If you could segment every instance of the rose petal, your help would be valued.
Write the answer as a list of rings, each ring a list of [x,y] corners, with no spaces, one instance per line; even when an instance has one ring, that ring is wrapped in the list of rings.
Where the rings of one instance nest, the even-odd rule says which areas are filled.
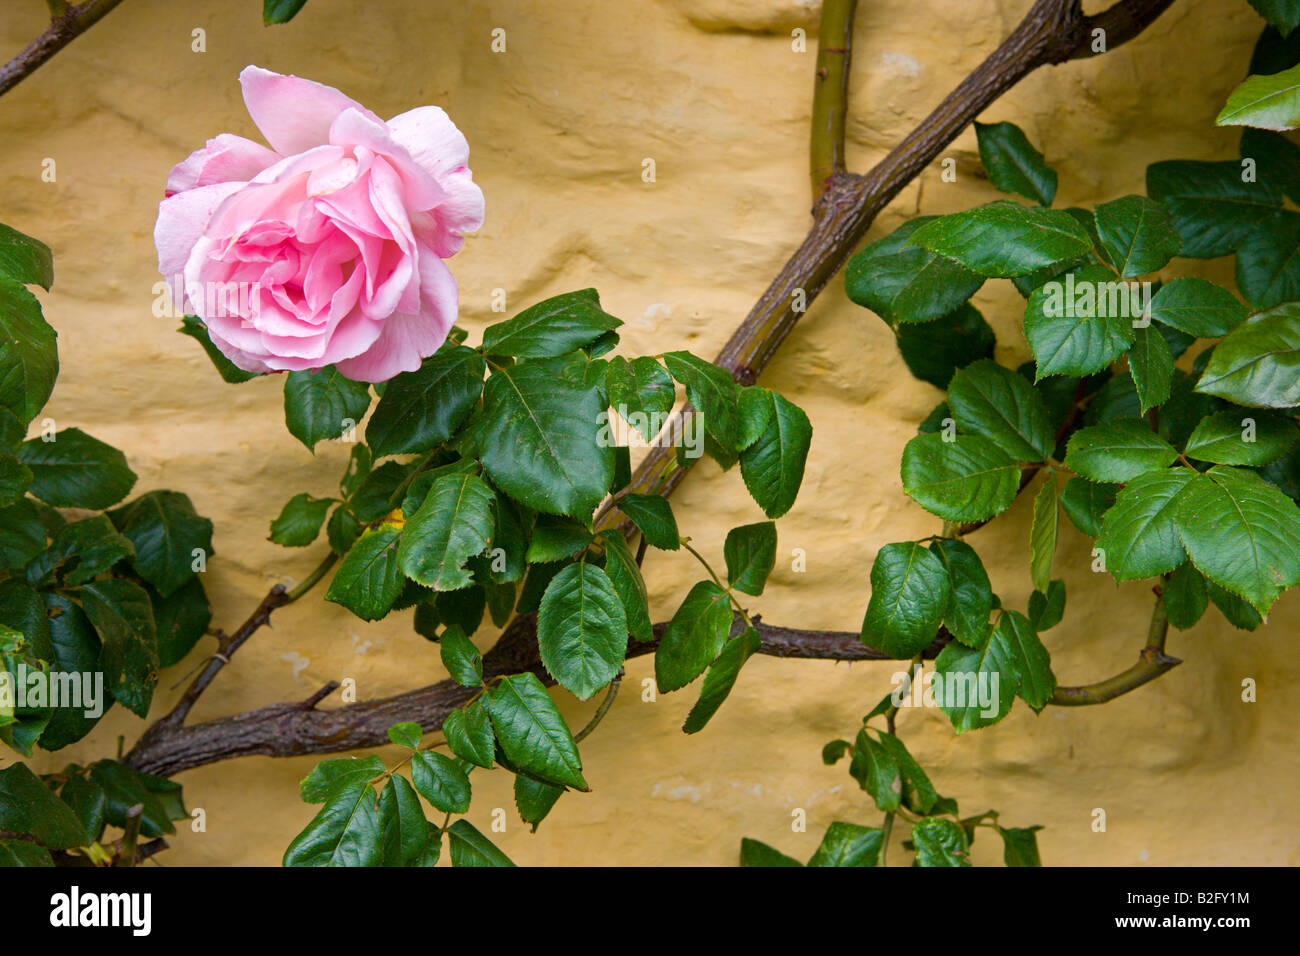
[[[163,200],[160,204],[153,237],[159,256],[159,271],[170,280],[177,274],[182,273],[196,243],[203,234],[217,208],[230,196],[242,188],[243,183],[227,182],[186,190]]]
[[[248,112],[271,146],[282,155],[293,155],[328,142],[329,126],[342,111],[351,108],[379,121],[375,115],[335,88],[291,75],[283,75],[251,65],[242,70],[239,78]]]
[[[168,196],[187,190],[223,182],[246,182],[268,167],[281,160],[279,155],[262,145],[239,136],[223,133],[208,141],[204,147],[194,152],[185,160],[173,168],[167,180],[166,191]]]

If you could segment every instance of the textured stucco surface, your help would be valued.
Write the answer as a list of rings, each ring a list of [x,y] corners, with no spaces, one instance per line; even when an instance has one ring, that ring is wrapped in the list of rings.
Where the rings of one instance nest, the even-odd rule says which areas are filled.
[[[258,135],[242,107],[235,75],[248,62],[334,84],[386,117],[424,103],[443,105],[470,138],[472,167],[487,196],[487,224],[451,264],[461,284],[463,322],[475,336],[489,320],[492,289],[508,289],[511,312],[545,295],[594,284],[609,309],[625,319],[625,355],[687,347],[711,357],[807,227],[806,143],[813,54],[791,51],[790,30],[816,27],[815,0],[581,0],[378,3],[314,0],[290,26],[263,30],[257,2],[130,0],[0,101],[0,220],[45,239],[55,250],[57,279],[45,311],[59,331],[63,372],[47,414],[124,448],[146,489],[183,489],[216,524],[216,554],[205,576],[219,627],[236,627],[271,582],[307,573],[326,546],[288,552],[265,541],[269,521],[293,492],[331,493],[349,447],[326,442],[314,458],[283,429],[279,378],[225,386],[193,343],[152,313],[154,215],[168,168],[218,131]],[[1171,635],[1170,651],[1187,662],[1162,680],[1103,708],[1016,710],[998,727],[957,738],[939,712],[905,711],[899,729],[938,786],[970,812],[997,807],[1009,825],[1040,824],[1044,860],[1093,864],[1299,864],[1294,729],[1300,694],[1294,644],[1300,601],[1289,595],[1255,635],[1231,630],[1213,609],[1196,629]],[[505,773],[475,774],[472,821],[487,830],[494,807],[507,807],[509,831],[494,836],[519,863],[725,864],[746,834],[806,858],[831,820],[879,821],[843,768],[821,765],[820,745],[846,733],[885,690],[894,667],[752,659],[730,701],[702,735],[680,734],[692,690],[643,703],[637,691],[653,665],[639,658],[606,722],[582,749],[593,794],[565,796],[535,836],[517,822]],[[884,543],[936,533],[940,523],[904,497],[897,469],[901,448],[940,393],[907,375],[883,322],[847,302],[838,280],[809,311],[763,379],[805,406],[817,430],[799,505],[779,523],[782,562],[755,609],[771,622],[856,630],[868,599],[871,560]],[[1143,189],[1143,168],[1155,159],[1231,157],[1237,133],[1213,129],[1215,112],[1243,73],[1261,23],[1243,0],[1181,0],[1143,39],[1101,59],[1037,72],[983,117],[1020,123],[1061,173],[1061,204],[1091,204]],[[872,0],[860,6],[852,88],[850,166],[863,170],[916,123],[1017,22],[1030,0]],[[192,715],[198,720],[306,695],[329,679],[355,678],[360,697],[382,696],[445,677],[435,647],[411,632],[409,611],[369,626],[316,595],[283,612],[240,653]],[[178,833],[167,864],[273,864],[313,810],[298,801],[297,784],[315,760],[251,758],[181,774],[189,804],[207,810],[207,833]],[[1057,567],[1070,586],[1067,622],[1045,636],[1062,682],[1088,683],[1128,666],[1144,638],[1150,593],[1089,572],[1087,541],[1066,524]],[[761,518],[736,475],[703,463],[674,498],[682,529],[718,560],[726,528]],[[944,213],[991,199],[991,187],[971,174],[974,136],[966,132],[945,155],[963,158],[959,182],[941,183],[937,163],[892,204],[870,234],[878,237],[918,210]],[[1029,501],[973,536],[1007,604],[1025,606]],[[975,300],[1000,333],[998,359],[1014,366],[1029,355],[1017,327],[1020,301],[1008,283],[991,283]],[[652,552],[646,563],[655,619],[667,618],[698,573],[688,559]],[[111,752],[120,733],[133,740],[143,723],[118,707],[89,740],[43,760],[46,768]],[[0,56],[14,53],[44,26],[39,0],[7,0],[0,22]],[[162,675],[155,710],[161,712],[212,644],[205,640],[183,664]],[[566,716],[579,725],[592,708],[558,692]],[[1000,862],[1000,840],[981,838],[975,862]],[[1242,678],[1258,681],[1259,703],[1239,702]],[[808,833],[791,833],[792,809],[807,809]],[[506,28],[508,52],[491,53],[490,31]],[[1219,261],[1200,273],[1230,282],[1230,262]],[[206,30],[206,53],[190,52],[193,29]],[[805,573],[790,570],[792,548],[807,552]],[[57,161],[57,182],[40,180],[44,158]],[[657,182],[640,179],[645,157],[657,161]],[[1090,828],[1096,807],[1107,810],[1107,833]]]

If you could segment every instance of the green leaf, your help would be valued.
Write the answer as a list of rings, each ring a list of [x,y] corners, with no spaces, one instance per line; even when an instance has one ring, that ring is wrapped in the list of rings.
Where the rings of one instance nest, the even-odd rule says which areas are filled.
[[[1282,212],[1261,221],[1259,227],[1244,239],[1237,251],[1236,268],[1236,281],[1239,291],[1256,310],[1271,308],[1300,298],[1300,221],[1300,213]]]
[[[990,204],[938,218],[921,226],[911,237],[910,243],[955,260],[978,274],[1006,278],[1023,275],[1086,252],[1091,248],[1091,240],[1084,228],[1068,213],[1001,200]]]
[[[1280,593],[1300,582],[1300,508],[1273,486],[1251,471],[1219,465],[1190,481],[1176,508],[1175,522],[1191,561],[1209,580],[1242,597],[1264,618]]]
[[[1096,546],[1104,553],[1106,569],[1118,580],[1129,580],[1156,576],[1173,570],[1185,559],[1185,553],[1175,524],[1181,501],[1194,477],[1192,469],[1180,468],[1153,471],[1134,478],[1118,494],[1114,504],[1105,514]]]
[[[1034,503],[1030,540],[1031,562],[1031,580],[1036,590],[1045,592],[1050,584],[1053,560],[1056,552],[1059,517],[1058,496],[1055,475],[1049,470],[1047,478],[1036,497]]]
[[[1096,538],[1101,532],[1103,516],[1114,503],[1119,488],[1117,484],[1091,482],[1083,478],[1075,477],[1068,480],[1061,497],[1061,506],[1078,529],[1086,535]]]
[[[108,517],[136,549],[132,565],[139,575],[151,584],[165,597],[171,595],[194,577],[195,551],[201,551],[205,560],[214,553],[212,543],[213,523],[208,519],[197,515],[189,497],[183,493],[168,491],[152,491],[109,513]]]
[[[810,421],[804,411],[777,393],[765,390],[764,398],[772,404],[767,426],[755,442],[743,450],[740,456],[742,477],[749,492],[768,518],[780,518],[793,506],[802,482],[813,431]]]
[[[122,452],[76,428],[66,428],[56,433],[49,442],[37,437],[24,442],[19,451],[19,459],[30,468],[33,476],[31,494],[54,507],[78,507],[98,510],[107,508],[121,500],[135,484],[136,475],[129,467]]]
[[[1248,319],[1217,345],[1195,391],[1227,398],[1242,405],[1272,408],[1288,408],[1300,405],[1300,303],[1289,303]]]
[[[1021,129],[1011,123],[983,124],[975,122],[975,128],[981,162],[994,186],[1003,192],[1017,194],[1045,206],[1051,206],[1057,190],[1057,173],[1046,164],[1042,153],[1035,149]]]
[[[1206,417],[1197,426],[1187,444],[1186,451],[1188,457],[1208,462],[1232,465],[1263,466],[1279,459],[1291,448],[1300,432],[1294,419],[1278,414],[1263,412],[1248,413],[1243,410],[1225,410]]]
[[[483,464],[494,484],[519,502],[541,512],[587,518],[607,492],[613,475],[613,450],[597,443],[599,415],[604,408],[598,388],[574,388],[537,364],[525,362],[500,370],[491,376],[484,393],[483,410],[469,427]]]
[[[387,733],[389,738],[394,744],[412,749],[418,748],[422,735],[422,731],[418,723],[409,721],[396,724],[389,727]]]
[[[125,579],[110,579],[83,584],[77,593],[83,609],[99,636],[103,646],[101,661],[107,688],[114,698],[138,716],[146,717],[151,701],[159,667],[154,618],[148,594],[138,585]]]
[[[246,371],[237,366],[212,342],[206,326],[197,316],[187,315],[182,318],[182,325],[177,331],[198,341],[224,381],[231,384],[238,384],[259,377],[259,373]]]
[[[424,815],[419,799],[405,777],[395,774],[388,778],[379,796],[379,811],[383,824],[384,866],[409,866],[420,856],[431,837],[430,826]]]
[[[739,431],[738,404],[740,389],[729,372],[686,351],[664,353],[664,362],[673,378],[685,386],[688,400],[701,413],[706,432],[722,445],[724,451],[733,452],[739,450]]]
[[[1012,664],[1016,674],[1018,694],[1037,712],[1042,710],[1050,700],[1056,688],[1056,680],[1051,668],[1050,654],[1039,639],[1036,629],[1028,618],[1016,611],[1005,611],[1000,618],[997,627],[997,635],[1004,638],[1010,650]]]
[[[455,711],[446,718],[442,730],[452,751],[459,758],[480,767],[491,768],[494,761],[495,737],[489,715],[480,698],[462,709]]]
[[[850,767],[850,773],[865,792],[871,796],[878,809],[885,811],[897,810],[900,806],[903,785],[898,766],[891,753],[872,739],[863,728],[856,736]]]
[[[893,761],[897,767],[902,783],[902,804],[917,812],[924,814],[930,813],[941,799],[928,777],[898,737],[883,731],[875,731],[879,736],[879,744]]]
[[[873,311],[891,325],[927,322],[947,316],[969,299],[986,282],[985,277],[971,271],[954,261],[908,243],[909,239],[918,228],[937,217],[918,217],[905,223],[891,234],[866,246],[850,259],[846,269],[845,283],[847,295],[852,301]]]
[[[1205,579],[1190,561],[1184,561],[1167,579],[1162,586],[1162,599],[1170,624],[1181,630],[1189,629],[1199,622],[1207,609],[1209,597]]]
[[[544,358],[564,355],[589,344],[622,324],[620,320],[602,310],[596,290],[591,288],[552,297],[525,310],[509,320],[489,326],[484,330],[483,349],[486,353],[527,358]]]
[[[441,812],[461,814],[468,810],[471,800],[471,784],[465,772],[453,759],[434,751],[424,750],[413,753],[411,763],[412,781],[416,790]]]
[[[1276,27],[1282,36],[1290,35],[1300,23],[1300,4],[1293,0],[1249,0],[1252,6],[1266,21]],[[1251,72],[1257,72],[1252,63]]]
[[[384,774],[386,769],[382,759],[376,755],[372,754],[359,758],[355,757],[328,759],[317,764],[301,782],[300,793],[303,801],[310,804],[325,802],[331,793],[348,787],[363,784]]]
[[[151,838],[176,832],[171,820],[187,819],[189,815],[180,797],[181,786],[171,781],[136,770],[114,760],[101,760],[89,765],[89,781],[105,794],[104,819],[114,826],[125,827],[128,810],[137,804],[143,804],[140,833],[144,836]]]
[[[1276,185],[1266,180],[1251,183],[1243,182],[1241,165],[1237,162],[1167,161],[1148,166],[1146,194],[1164,205],[1182,241],[1180,256],[1194,258],[1212,258],[1233,253],[1265,217],[1275,212],[1282,204],[1282,192]]]
[[[1263,622],[1263,618],[1253,607],[1242,598],[1226,590],[1213,582],[1206,582],[1210,600],[1217,606],[1228,622],[1238,629],[1254,632]]]
[[[1102,246],[1109,260],[1123,278],[1131,278],[1157,271],[1169,263],[1180,252],[1181,240],[1164,206],[1143,196],[1130,195],[1098,206],[1095,210],[1095,223]]]
[[[1042,867],[1035,833],[1043,827],[1035,826],[1024,828],[1005,828],[999,825],[997,829],[1004,842],[1004,864],[1009,867]]]
[[[749,626],[739,636],[727,642],[716,659],[709,667],[704,678],[699,699],[688,714],[683,726],[683,731],[688,734],[696,733],[703,729],[725,701],[734,685],[744,664],[762,646],[758,632]]]
[[[54,866],[49,850],[25,840],[1,840],[0,845],[0,867],[50,867]]]
[[[969,848],[964,830],[954,821],[940,817],[926,817],[916,823],[912,830],[912,839],[916,852],[915,865],[922,867],[969,867]]]
[[[541,602],[537,622],[538,643],[541,659],[548,672],[563,686],[580,698],[588,698],[611,681],[622,665],[626,653],[628,629],[622,603],[605,571],[592,565],[579,563],[566,566],[550,582]]]
[[[482,686],[483,663],[481,655],[476,647],[458,626],[452,624],[442,633],[440,640],[440,652],[442,663],[453,679],[463,686],[470,687]]]
[[[912,376],[946,390],[955,372],[977,360],[993,358],[996,340],[992,329],[977,309],[967,302],[943,318],[921,324],[900,325],[896,331],[896,340],[900,353]]]
[[[942,538],[931,543],[930,549],[943,563],[949,578],[949,601],[943,613],[943,621],[959,642],[971,647],[981,647],[987,637],[993,598],[989,577],[977,553],[968,545],[958,540]]]
[[[1041,632],[1056,626],[1062,620],[1065,608],[1066,592],[1064,581],[1060,579],[1052,579],[1045,592],[1036,590],[1030,594],[1028,605],[1028,616],[1031,624],[1036,631]]]
[[[1300,147],[1281,134],[1247,127],[1242,130],[1239,154],[1243,159],[1253,159],[1257,165],[1257,177],[1269,179],[1291,199],[1300,193]],[[1262,43],[1270,33],[1276,38],[1276,31],[1266,31],[1260,37]],[[1277,72],[1251,68],[1250,73]]]
[[[83,826],[71,809],[50,790],[25,764],[17,762],[0,771],[0,831],[31,835],[42,845],[51,849],[65,849],[87,845],[91,841]]]
[[[1018,462],[1039,462],[1051,455],[1055,444],[1053,430],[1041,397],[1024,377],[990,360],[981,360],[954,374],[948,389],[948,403],[960,429],[984,436]]]
[[[990,440],[978,435],[958,435],[946,442],[941,434],[925,434],[911,439],[905,447],[901,465],[901,475],[905,492],[927,510],[950,521],[967,522],[985,520],[1005,510],[1015,497],[1019,486],[1020,470],[1016,462]]]
[[[1074,433],[1068,444],[1065,465],[1082,477],[1099,482],[1123,483],[1148,472],[1164,469],[1177,458],[1177,451],[1151,430],[1146,422],[1136,419],[1117,419],[1103,424],[1083,428]]]
[[[730,530],[725,538],[724,553],[730,587],[734,590],[754,596],[762,595],[767,579],[775,564],[777,541],[776,525],[769,521],[737,527]]]
[[[362,529],[360,523],[350,510],[341,506],[335,509],[328,522],[326,528],[327,537],[332,551],[339,556],[345,555],[359,536]]]
[[[1153,320],[1198,338],[1217,338],[1228,334],[1247,317],[1248,311],[1230,291],[1207,280],[1199,278],[1177,278],[1163,285],[1156,293],[1150,302],[1150,315]]]
[[[389,381],[366,426],[366,440],[376,457],[423,452],[447,441],[472,411],[483,391],[486,362],[477,351],[461,346],[443,347],[426,359],[418,370],[399,374]]]
[[[546,689],[535,675],[529,672],[505,677],[487,692],[487,707],[497,739],[507,759],[523,771],[551,783],[584,791],[589,790],[581,771],[581,762],[571,733]]]
[[[1113,274],[1105,266],[1089,265],[1066,274],[1063,280],[1049,282],[1030,296],[1024,316],[1024,331],[1037,363],[1037,378],[1058,374],[1080,377],[1100,371],[1126,352],[1134,340],[1133,320],[1142,318],[1144,304],[1137,301],[1139,289],[1113,280]]]
[[[880,829],[861,826],[856,824],[836,821],[831,823],[818,848],[809,860],[807,867],[876,867],[883,842],[883,833]]]
[[[535,527],[525,553],[526,562],[530,564],[566,561],[574,558],[589,545],[592,539],[592,532],[582,523],[571,519],[542,516]]]
[[[464,568],[468,559],[483,552],[489,547],[494,529],[493,509],[495,497],[487,483],[477,476],[467,473],[447,473],[436,480],[419,508],[406,523],[396,557],[403,573],[411,579],[439,591],[459,590],[472,584],[471,573]]]
[[[265,26],[287,23],[306,5],[307,0],[263,0],[263,20]]]
[[[135,556],[135,551],[131,541],[118,533],[109,519],[102,514],[64,525],[57,531],[49,548],[30,562],[26,571],[28,583],[46,587],[54,583],[57,575],[65,585],[76,585],[93,579],[120,561]]]
[[[896,659],[911,658],[934,639],[950,596],[948,569],[936,555],[917,542],[886,544],[878,553],[871,574],[871,595],[861,630],[861,641]]]
[[[983,647],[976,649],[968,648],[956,642],[949,643],[935,660],[935,671],[943,680],[943,693],[935,686],[935,697],[958,733],[989,726],[1001,720],[1011,710],[1018,684],[1014,650],[1011,645],[1010,625],[1003,626],[1004,616],[992,631]]]
[[[380,866],[384,857],[384,823],[376,793],[370,785],[363,783],[352,783],[330,793],[325,804],[284,852],[283,865],[287,867],[312,866]]]
[[[49,638],[52,649],[51,669],[67,673],[89,673],[98,669],[102,648],[101,642],[81,607],[65,596],[47,591],[43,596],[49,618]],[[84,708],[55,708],[40,740],[42,749],[53,751],[81,740],[95,727],[102,715],[87,717]],[[105,694],[100,703],[105,713],[113,704],[113,700]]]
[[[318,535],[331,506],[336,500],[332,498],[315,498],[305,492],[292,497],[283,508],[280,514],[271,524],[268,540],[285,547],[304,547],[312,543]]]
[[[0,275],[0,406],[11,411],[24,426],[34,419],[49,399],[59,369],[56,331],[44,320],[40,305],[35,296],[16,280]]]
[[[1216,118],[1216,126],[1247,126],[1275,130],[1290,130],[1300,126],[1300,65],[1275,74],[1249,77],[1232,91],[1225,106]]]
[[[1136,328],[1134,344],[1128,354],[1129,366],[1140,403],[1140,410],[1144,415],[1148,409],[1164,404],[1170,398],[1174,366],[1174,357],[1166,339],[1156,325]]]
[[[563,793],[564,789],[518,774],[514,779],[514,795],[516,806],[523,821],[531,826],[531,832],[536,832],[537,827],[547,815]]]
[[[53,283],[53,258],[49,247],[44,243],[4,224],[0,224],[0,276],[5,276],[25,285],[38,285],[49,291]]]
[[[516,865],[482,833],[466,820],[460,819],[451,824],[447,831],[449,837],[452,862],[454,867],[512,867]]]
[[[710,580],[696,583],[671,620],[662,637],[655,654],[655,676],[658,689],[665,694],[691,683],[718,657],[729,635],[732,622],[732,611],[728,593]]]
[[[606,556],[605,571],[623,606],[628,632],[637,641],[648,642],[653,641],[653,630],[649,616],[647,588],[635,559],[621,533],[614,528],[600,533],[605,543]]]
[[[610,403],[629,424],[638,430],[648,442],[659,432],[656,427],[672,409],[675,401],[675,390],[672,377],[653,357],[639,357],[630,361],[616,355],[607,364],[605,381]]]
[[[802,863],[759,841],[748,838],[742,838],[740,854],[740,866],[745,867],[803,867]]]
[[[369,385],[346,378],[331,365],[318,371],[293,371],[286,374],[284,388],[285,421],[290,433],[313,452],[316,444],[323,440],[338,438],[357,426],[368,410],[370,402]]]
[[[618,501],[618,507],[637,527],[650,545],[662,550],[674,551],[680,549],[680,537],[670,504],[665,497],[657,495],[628,494]]]
[[[403,533],[386,524],[365,530],[344,557],[330,584],[325,596],[326,600],[343,605],[364,620],[378,620],[386,615],[402,592],[405,582],[400,569],[398,556]]]
[[[22,498],[31,484],[33,477],[31,471],[14,456],[9,454],[0,454],[0,507],[5,507],[14,503]]]

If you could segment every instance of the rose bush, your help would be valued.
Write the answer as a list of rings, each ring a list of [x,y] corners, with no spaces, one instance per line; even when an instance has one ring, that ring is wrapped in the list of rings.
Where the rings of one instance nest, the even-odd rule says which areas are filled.
[[[441,108],[421,106],[386,121],[332,87],[250,66],[239,75],[246,107],[271,148],[233,134],[220,134],[171,170],[155,229],[160,271],[184,290],[187,309],[204,320],[213,343],[242,370],[253,372],[316,370],[332,364],[350,379],[376,383],[415,369],[443,343],[457,316],[458,286],[443,260],[460,250],[464,235],[481,227],[485,201],[468,168],[468,142]]]

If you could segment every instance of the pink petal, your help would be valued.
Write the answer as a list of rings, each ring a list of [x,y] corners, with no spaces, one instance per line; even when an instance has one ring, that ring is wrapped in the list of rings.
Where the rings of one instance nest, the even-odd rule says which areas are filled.
[[[223,133],[208,141],[204,147],[194,152],[185,160],[173,168],[167,180],[166,191],[169,196],[182,191],[223,182],[245,182],[281,159],[276,153],[262,145],[239,136]]]
[[[204,232],[215,211],[225,199],[242,188],[244,183],[226,182],[186,190],[163,200],[160,204],[153,237],[159,256],[159,271],[169,279],[185,270],[185,266],[195,245]]]
[[[394,117],[387,124],[395,141],[406,149],[413,159],[437,180],[456,169],[468,165],[469,147],[466,138],[440,107],[425,105]]]
[[[355,358],[333,363],[342,374],[357,381],[376,382],[386,381],[401,372],[418,370],[423,358],[432,354],[442,345],[457,316],[458,294],[456,281],[443,261],[423,248],[420,255],[422,296],[422,307],[419,313],[394,313],[384,323],[383,332],[369,349]]]
[[[250,65],[241,72],[240,81],[249,114],[272,147],[281,154],[290,155],[327,143],[331,123],[344,110],[352,108],[378,121],[378,117],[335,88],[291,75],[283,75]]]

